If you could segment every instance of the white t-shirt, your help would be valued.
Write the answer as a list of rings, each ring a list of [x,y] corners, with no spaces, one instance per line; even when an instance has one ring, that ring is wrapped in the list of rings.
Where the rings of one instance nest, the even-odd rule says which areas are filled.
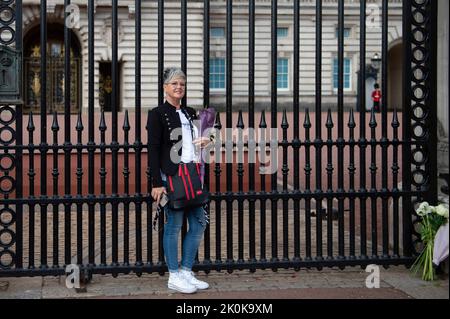
[[[182,130],[182,149],[181,162],[187,163],[192,161],[196,161],[196,156],[191,133],[191,127],[189,121],[181,110],[176,110],[180,118]],[[197,138],[198,133],[196,128],[193,124],[193,133],[194,139]]]

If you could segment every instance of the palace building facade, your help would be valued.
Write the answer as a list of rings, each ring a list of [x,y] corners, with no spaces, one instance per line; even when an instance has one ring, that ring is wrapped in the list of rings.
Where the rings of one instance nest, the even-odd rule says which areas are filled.
[[[47,60],[48,112],[64,110],[64,1],[49,1],[47,7],[48,35]],[[119,89],[120,110],[135,108],[135,0],[120,0],[119,5],[118,41]],[[111,35],[112,20],[111,1],[99,0],[95,2],[95,107],[99,110],[110,111],[112,46]],[[234,0],[233,4],[232,53],[232,80],[233,110],[246,110],[248,102],[249,26],[248,1]],[[39,34],[40,12],[39,0],[23,0],[24,54],[24,110],[39,110],[40,72],[40,43]],[[278,4],[277,27],[277,100],[279,109],[292,108],[293,90],[293,56],[294,0],[279,0]],[[151,108],[157,105],[158,95],[158,1],[142,1],[142,54],[141,58],[142,88],[142,108]],[[271,92],[271,0],[256,0],[255,33],[255,104],[257,109],[270,108]],[[187,4],[187,69],[188,83],[187,104],[194,107],[203,107],[203,63],[204,59],[203,22],[203,0],[189,0]],[[210,104],[220,109],[225,106],[226,82],[226,0],[211,0],[210,5]],[[338,0],[324,0],[322,20],[322,108],[335,108],[337,104],[338,68]],[[314,108],[315,97],[316,33],[316,2],[312,0],[300,0],[300,63],[299,70],[301,107]],[[87,0],[71,0],[80,13],[79,25],[72,28],[71,47],[71,99],[73,112],[86,109],[88,104],[88,37]],[[360,1],[347,0],[345,4],[344,46],[344,87],[346,108],[356,108],[358,96],[360,45]],[[402,0],[389,0],[388,109],[402,108],[402,73],[403,57],[402,30]],[[382,79],[380,64],[382,36],[381,27],[381,1],[367,0],[366,90],[367,108],[371,107],[370,96],[374,83]],[[164,66],[181,66],[181,1],[164,1]]]

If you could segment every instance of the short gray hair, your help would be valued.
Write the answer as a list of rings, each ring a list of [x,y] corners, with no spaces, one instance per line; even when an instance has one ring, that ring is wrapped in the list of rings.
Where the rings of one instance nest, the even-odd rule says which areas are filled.
[[[163,83],[165,84],[169,83],[172,79],[177,78],[183,78],[186,82],[186,76],[182,69],[177,67],[168,67],[167,69],[166,67],[163,73]]]

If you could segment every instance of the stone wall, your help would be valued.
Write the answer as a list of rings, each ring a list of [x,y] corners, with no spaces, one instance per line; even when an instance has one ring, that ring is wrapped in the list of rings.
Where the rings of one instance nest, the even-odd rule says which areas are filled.
[[[438,169],[439,173],[449,173],[449,93],[448,89],[449,79],[449,66],[448,62],[449,56],[449,19],[448,15],[449,9],[449,2],[446,0],[439,0],[438,5],[438,67],[438,87],[437,85],[438,92],[437,103],[438,133]],[[445,201],[448,203],[449,199],[448,195],[440,194],[440,200]],[[439,190],[444,183],[441,179],[438,186]]]

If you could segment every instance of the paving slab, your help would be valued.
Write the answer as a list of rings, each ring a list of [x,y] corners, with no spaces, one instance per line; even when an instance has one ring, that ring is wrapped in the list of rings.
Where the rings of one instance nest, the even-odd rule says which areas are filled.
[[[360,268],[332,269],[324,269],[320,271],[312,269],[296,271],[283,269],[276,272],[269,270],[259,270],[253,273],[246,271],[224,272],[198,273],[197,277],[210,283],[210,289],[191,295],[185,295],[177,293],[168,289],[167,284],[168,275],[161,276],[157,274],[143,274],[140,278],[133,274],[119,275],[116,279],[109,275],[94,275],[92,280],[86,287],[86,292],[80,292],[67,288],[65,277],[2,278],[0,282],[6,283],[0,291],[0,299],[73,298],[176,298],[205,298],[209,299],[250,298],[333,299],[361,299],[365,298],[384,299],[412,298],[423,299],[449,299],[449,282],[448,275],[443,275],[433,282],[426,282],[402,266],[397,267],[393,266],[387,269],[380,267],[379,288],[369,289],[366,285],[366,279],[371,274]]]

